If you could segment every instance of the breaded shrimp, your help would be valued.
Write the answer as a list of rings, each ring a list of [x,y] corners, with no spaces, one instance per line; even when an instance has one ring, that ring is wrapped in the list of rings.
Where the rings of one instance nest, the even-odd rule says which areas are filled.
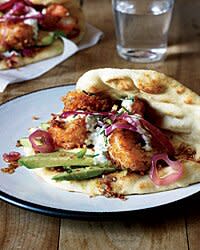
[[[0,23],[0,34],[1,52],[3,52],[9,49],[13,49],[20,50],[24,48],[32,46],[35,44],[33,27],[23,22],[17,23],[10,23],[6,22],[4,23]]]
[[[99,95],[90,95],[84,92],[80,91],[71,91],[64,97],[63,98],[64,106],[64,111],[85,110],[83,111],[93,112],[98,111],[96,112],[106,111],[110,111],[112,107],[113,103],[113,101],[109,98],[107,97],[105,98]]]
[[[140,114],[142,116],[144,116],[145,111],[146,107],[145,106],[145,102],[137,97],[138,96],[135,96],[133,105],[131,106],[131,110],[133,113]]]
[[[150,167],[151,157],[149,153],[150,152],[145,152],[145,150],[141,147],[140,143],[138,143],[136,134],[133,132],[128,130],[122,129],[117,129],[115,130],[114,130],[109,139],[109,143],[110,145],[108,149],[109,155],[113,163],[121,169],[129,169],[133,171],[145,171]]]
[[[67,35],[75,28],[77,28],[77,21],[75,17],[70,16],[70,14],[69,10],[65,7],[63,5],[54,3],[47,7],[46,12],[47,13],[43,16],[43,20],[41,22],[41,26],[46,30],[52,31],[57,30],[64,32],[65,35]]]
[[[61,122],[54,120],[52,120],[51,125],[48,131],[52,137],[55,144],[60,147],[67,149],[71,149],[81,147],[84,143],[87,137],[87,133],[85,119],[83,118],[79,118],[69,122]]]

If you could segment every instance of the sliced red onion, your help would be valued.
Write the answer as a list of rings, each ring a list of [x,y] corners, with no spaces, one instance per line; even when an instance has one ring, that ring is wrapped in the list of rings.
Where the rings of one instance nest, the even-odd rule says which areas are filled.
[[[29,136],[29,140],[31,143],[33,148],[36,152],[45,153],[49,153],[54,151],[55,149],[54,145],[53,140],[49,133],[45,131],[41,130],[38,129]],[[43,145],[38,145],[38,141]]]
[[[11,11],[10,9],[10,12],[14,15],[18,15],[16,16],[27,14],[28,11],[29,13],[29,7],[28,7],[22,2],[19,2],[15,3]]]
[[[17,22],[18,21],[23,21],[29,19],[33,19],[40,20],[44,17],[43,16],[41,13],[37,13],[37,14],[22,16],[10,16],[10,15],[2,17],[1,19],[0,17],[0,22],[9,21]]]
[[[97,121],[97,124],[101,127],[105,126],[103,125],[105,124],[101,121]]]
[[[174,148],[173,146],[165,134],[164,134],[156,127],[150,123],[146,120],[142,118],[141,120],[140,118],[140,121],[145,128],[149,130],[149,131],[153,137],[158,143],[159,144],[164,148],[166,148],[168,155],[172,156],[173,154],[174,156]]]
[[[34,49],[32,48],[26,48],[21,51],[23,52],[21,52],[24,57],[32,57],[34,54]]]
[[[18,152],[13,151],[9,153],[4,153],[3,155],[3,159],[4,161],[9,163],[15,161],[19,160],[21,156],[22,155]]]
[[[163,154],[157,154],[152,157],[152,165],[150,170],[149,175],[154,184],[159,185],[157,186],[169,185],[173,183],[179,179],[183,174],[183,166],[181,162],[177,160],[175,161],[173,161],[169,159],[167,154],[165,153],[161,153]],[[157,162],[160,160],[162,160],[166,162],[175,172],[172,173],[164,177],[160,177],[159,174],[157,167]]]
[[[60,118],[66,118],[71,115],[76,115],[80,114],[83,115],[87,115],[102,116],[106,116],[110,118],[116,116],[116,113],[112,112],[96,112],[80,111],[65,111],[67,112],[63,112],[60,116]]]
[[[12,8],[12,7],[16,1],[17,0],[12,0],[8,1],[4,3],[0,4],[0,11],[2,11]]]
[[[31,1],[27,0],[24,0],[25,3],[30,6],[34,6],[34,5]]]
[[[131,126],[133,125],[119,123],[115,123],[105,129],[105,135],[107,136],[111,134],[115,129],[123,129],[130,130],[134,132],[137,132],[137,127]]]
[[[132,126],[137,127],[140,125],[139,120],[141,118],[134,115],[128,115],[127,113],[123,113],[123,114],[117,117],[117,120],[122,120],[127,122],[132,125]]]
[[[12,3],[12,7],[1,19],[0,17],[0,22],[9,21],[22,21],[28,19],[34,19],[41,20],[43,17],[43,15],[39,12],[35,10],[35,9],[31,7],[26,5],[26,4],[22,2],[18,2],[13,5]]]

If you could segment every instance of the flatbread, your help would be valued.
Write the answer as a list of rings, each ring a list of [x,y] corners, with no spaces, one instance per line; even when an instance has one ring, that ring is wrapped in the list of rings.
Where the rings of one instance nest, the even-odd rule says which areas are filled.
[[[176,133],[176,138],[185,139],[189,144],[194,146],[196,151],[196,159],[200,159],[200,128],[199,124],[200,114],[200,96],[195,93],[177,81],[161,73],[149,70],[110,69],[99,69],[89,71],[80,78],[77,83],[77,89],[84,90],[92,93],[105,92],[114,98],[119,99],[127,96],[131,97],[136,95],[141,98],[147,101],[152,108],[156,111],[160,118],[157,124],[159,127]]]
[[[31,57],[22,57],[21,55],[17,56],[16,57],[16,63],[12,65],[14,66],[11,68],[17,68],[23,66],[40,61],[57,56],[63,53],[64,45],[61,39],[59,37],[55,42],[48,46],[42,47]],[[80,31],[79,35],[76,37],[71,39],[73,42],[78,43],[81,41],[85,33],[85,18],[83,13],[79,5],[77,0],[48,0],[44,1],[38,0],[33,0],[29,1],[36,5],[43,5],[47,6],[54,3],[62,4],[70,10],[70,13],[72,17],[76,17]],[[10,69],[7,63],[7,59],[1,59],[0,62],[0,70]],[[2,3],[6,2],[8,1],[2,1]]]
[[[90,93],[103,93],[109,95],[115,99],[138,96],[140,98],[145,99],[148,103],[159,115],[159,122],[156,126],[168,130],[171,136],[171,141],[176,148],[182,143],[186,143],[196,150],[195,160],[183,160],[183,168],[184,172],[182,177],[176,182],[166,186],[156,186],[151,180],[148,175],[141,176],[141,175],[134,173],[129,174],[126,170],[116,173],[109,174],[105,179],[99,178],[95,178],[90,180],[78,181],[67,181],[57,182],[51,179],[55,173],[46,169],[38,169],[33,171],[47,182],[55,186],[69,191],[82,192],[94,195],[105,194],[105,187],[108,179],[111,186],[111,193],[123,194],[124,195],[149,193],[170,190],[181,187],[185,187],[191,184],[200,182],[200,128],[199,124],[200,118],[200,96],[193,92],[177,81],[161,73],[153,71],[147,70],[115,69],[105,68],[107,69],[98,69],[89,71],[82,76],[78,81],[76,87],[77,89],[86,91]],[[162,168],[163,174],[167,174],[170,170],[170,167]]]
[[[110,193],[122,195],[139,194],[151,193],[170,190],[177,188],[189,186],[191,184],[200,182],[200,164],[196,164],[196,163],[192,161],[184,162],[184,174],[179,180],[174,183],[167,186],[158,186],[153,183],[150,179],[148,175],[141,176],[141,175],[133,173],[127,175],[127,171],[122,171],[118,173],[113,173],[108,175],[109,179],[109,184],[111,183],[112,190]],[[103,194],[107,194],[104,189],[104,185],[107,183],[107,179],[95,178],[89,180],[75,181],[63,181],[57,182],[51,179],[56,173],[44,168],[34,169],[33,173],[37,174],[40,177],[46,182],[58,188],[68,191],[75,192],[86,193],[92,196],[100,195]],[[165,173],[169,172],[169,168],[165,168]],[[111,181],[113,180],[117,179],[117,181]]]
[[[40,48],[40,50],[32,57],[17,57],[17,62],[16,67],[21,67],[30,64],[38,62],[46,59],[51,58],[63,53],[64,45],[61,39],[57,39],[59,40],[54,41],[52,45],[50,46]],[[0,60],[0,68],[1,70],[8,69],[8,66],[5,60]]]

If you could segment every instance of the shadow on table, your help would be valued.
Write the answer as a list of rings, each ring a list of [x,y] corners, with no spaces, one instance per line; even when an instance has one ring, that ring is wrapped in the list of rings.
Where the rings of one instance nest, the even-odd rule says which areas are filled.
[[[173,18],[172,23],[170,28],[169,39],[169,55],[168,59],[173,58],[177,51],[185,56],[188,56],[200,54],[200,17],[199,13],[200,3],[198,0],[188,1],[178,0],[175,5]]]

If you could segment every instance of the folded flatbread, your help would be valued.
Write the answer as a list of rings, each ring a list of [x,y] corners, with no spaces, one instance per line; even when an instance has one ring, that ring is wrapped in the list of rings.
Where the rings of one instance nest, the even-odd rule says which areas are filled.
[[[88,71],[77,81],[76,89],[94,94],[102,94],[110,97],[114,100],[118,100],[135,97],[143,99],[147,102],[151,109],[155,111],[156,116],[152,118],[153,124],[165,131],[174,147],[176,152],[181,150],[183,151],[179,159],[182,163],[183,167],[183,175],[176,181],[168,185],[157,185],[152,181],[147,173],[143,175],[133,172],[129,174],[126,170],[109,174],[104,178],[94,178],[89,180],[75,181],[65,181],[57,182],[51,179],[56,174],[46,168],[33,170],[46,181],[55,186],[69,191],[82,192],[92,195],[107,194],[120,194],[124,195],[133,194],[140,194],[170,190],[177,188],[183,187],[200,182],[200,128],[199,124],[200,116],[200,97],[182,84],[175,80],[161,73],[149,70],[116,69],[108,68]],[[171,171],[171,167],[166,167],[159,171],[164,175]]]

